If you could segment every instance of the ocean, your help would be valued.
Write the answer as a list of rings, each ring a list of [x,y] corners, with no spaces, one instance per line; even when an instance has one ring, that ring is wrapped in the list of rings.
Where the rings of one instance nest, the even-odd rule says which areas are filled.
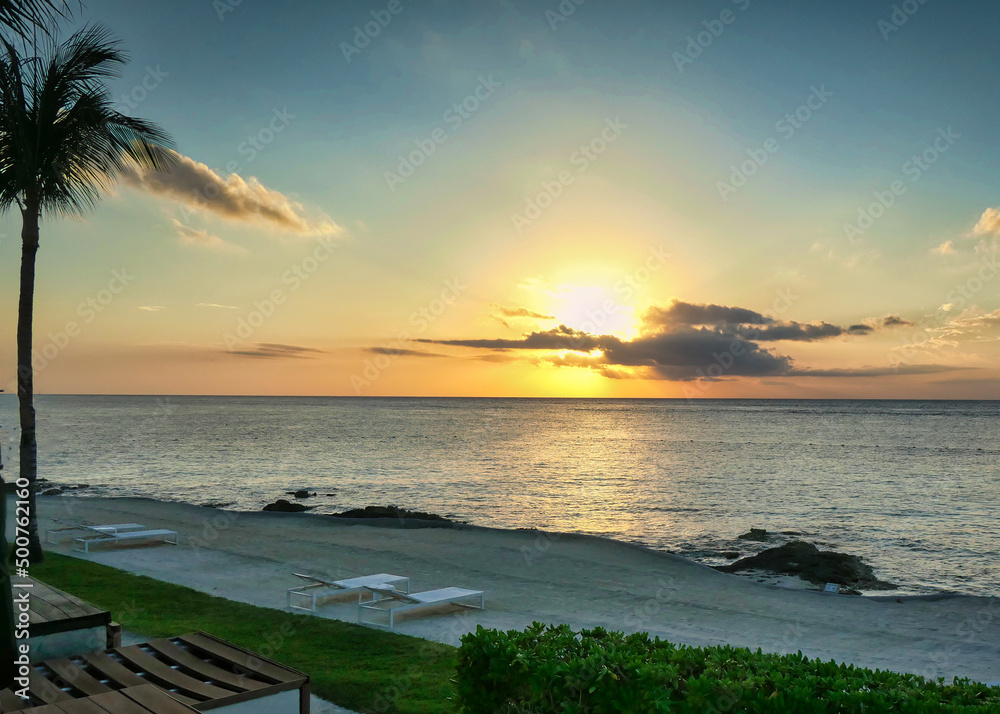
[[[436,513],[482,526],[590,533],[670,551],[710,564],[726,563],[722,551],[755,552],[766,546],[736,539],[752,527],[794,532],[821,547],[863,556],[881,579],[896,582],[904,593],[954,592],[1000,596],[998,517],[1000,513],[1000,402],[928,401],[673,400],[38,396],[39,476],[62,485],[90,484],[79,496],[139,496],[253,511],[302,487],[319,493],[305,502],[323,513],[386,503]],[[16,473],[17,397],[0,394],[0,440],[8,479]]]

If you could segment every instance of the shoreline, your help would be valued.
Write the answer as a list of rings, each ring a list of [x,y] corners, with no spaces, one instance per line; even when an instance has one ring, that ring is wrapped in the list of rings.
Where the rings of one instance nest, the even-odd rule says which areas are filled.
[[[87,556],[73,552],[67,543],[48,548],[224,597],[283,610],[286,590],[298,584],[292,572],[307,572],[335,579],[382,572],[411,576],[414,592],[455,585],[487,592],[487,610],[407,619],[396,626],[399,632],[457,645],[460,636],[477,628],[522,629],[532,622],[565,622],[574,627],[646,632],[675,642],[693,645],[729,644],[777,652],[803,652],[806,656],[935,677],[966,677],[989,682],[1000,680],[1000,598],[955,594],[856,597],[758,583],[745,577],[723,573],[681,556],[599,536],[502,529],[467,524],[415,523],[389,519],[340,519],[313,513],[235,512],[145,498],[39,497],[41,529],[52,526],[52,517],[108,523],[134,521],[156,528],[168,527],[180,532],[180,546],[103,547]],[[318,616],[356,621],[354,602],[334,602],[322,608]]]
[[[580,532],[547,531],[539,528],[508,528],[497,526],[485,526],[444,517],[440,520],[390,517],[378,518],[358,518],[342,517],[331,513],[317,512],[310,508],[303,511],[271,511],[273,515],[281,517],[306,516],[332,520],[341,524],[362,525],[384,528],[416,529],[420,528],[475,529],[497,532],[515,532],[536,533],[551,538],[591,538],[610,543],[636,547],[656,554],[667,555],[713,570],[717,567],[688,555],[656,547],[638,540],[625,540],[606,535]],[[101,500],[137,500],[155,503],[167,503],[202,508],[206,510],[247,515],[268,512],[264,510],[239,510],[227,508],[230,504],[197,503],[179,500],[164,500],[149,496],[123,495],[119,496],[91,495],[78,487],[63,486],[65,490],[59,497]],[[728,573],[734,577],[786,588],[823,593],[823,585],[792,575],[754,569]],[[886,594],[886,590],[870,589],[866,591],[841,593],[864,598],[922,598],[960,596],[979,597],[993,597],[989,594],[965,593],[947,590],[936,590],[932,592],[912,592],[912,590],[932,587],[909,583],[906,587],[897,587]],[[776,532],[769,535],[770,540],[762,543],[768,549],[793,540],[784,533]],[[747,552],[741,552],[741,559],[765,548],[754,549],[752,545],[761,541],[749,540],[740,542],[743,547],[750,546]],[[59,484],[46,482],[39,490]],[[293,503],[306,505],[301,499],[292,499]],[[783,542],[774,541],[779,537],[784,537]],[[51,498],[40,493],[38,498]],[[12,484],[4,484],[8,489],[12,488]],[[291,497],[284,493],[280,498]]]

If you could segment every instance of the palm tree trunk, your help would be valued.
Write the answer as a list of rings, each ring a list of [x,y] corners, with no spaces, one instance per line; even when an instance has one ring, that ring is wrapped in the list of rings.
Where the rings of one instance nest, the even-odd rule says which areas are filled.
[[[0,690],[14,687],[15,667],[14,661],[16,656],[14,635],[16,622],[13,606],[11,582],[9,572],[9,561],[7,553],[6,524],[7,501],[6,485],[0,477],[0,557],[0,606]]]
[[[44,558],[39,536],[36,499],[37,451],[35,412],[33,402],[33,377],[32,354],[33,330],[33,304],[36,256],[39,244],[39,204],[37,196],[28,195],[22,210],[22,255],[20,273],[20,289],[17,330],[17,381],[20,429],[19,474],[28,483],[28,514],[29,558],[32,564],[40,564]]]

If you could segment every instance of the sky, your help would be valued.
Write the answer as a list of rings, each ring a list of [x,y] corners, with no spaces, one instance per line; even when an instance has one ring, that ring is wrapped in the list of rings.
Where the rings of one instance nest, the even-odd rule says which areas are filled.
[[[677,2],[383,0],[321,4],[206,0],[137,4],[118,0],[88,0],[73,22],[109,25],[132,59],[111,89],[121,112],[156,121],[173,135],[178,156],[170,173],[131,172],[84,218],[44,218],[36,288],[35,385],[39,393],[754,398],[1000,398],[1000,142],[996,137],[1000,56],[994,37],[1000,6],[984,1],[789,3],[765,0]],[[0,385],[13,392],[20,216],[0,217]]]

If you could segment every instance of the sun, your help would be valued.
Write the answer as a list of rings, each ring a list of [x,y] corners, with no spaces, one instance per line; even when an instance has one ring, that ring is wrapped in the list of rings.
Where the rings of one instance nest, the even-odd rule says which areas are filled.
[[[613,335],[626,339],[634,337],[638,333],[634,305],[626,305],[621,302],[622,297],[612,289],[596,285],[561,285],[552,291],[549,310],[559,324],[591,334],[602,335]]]

